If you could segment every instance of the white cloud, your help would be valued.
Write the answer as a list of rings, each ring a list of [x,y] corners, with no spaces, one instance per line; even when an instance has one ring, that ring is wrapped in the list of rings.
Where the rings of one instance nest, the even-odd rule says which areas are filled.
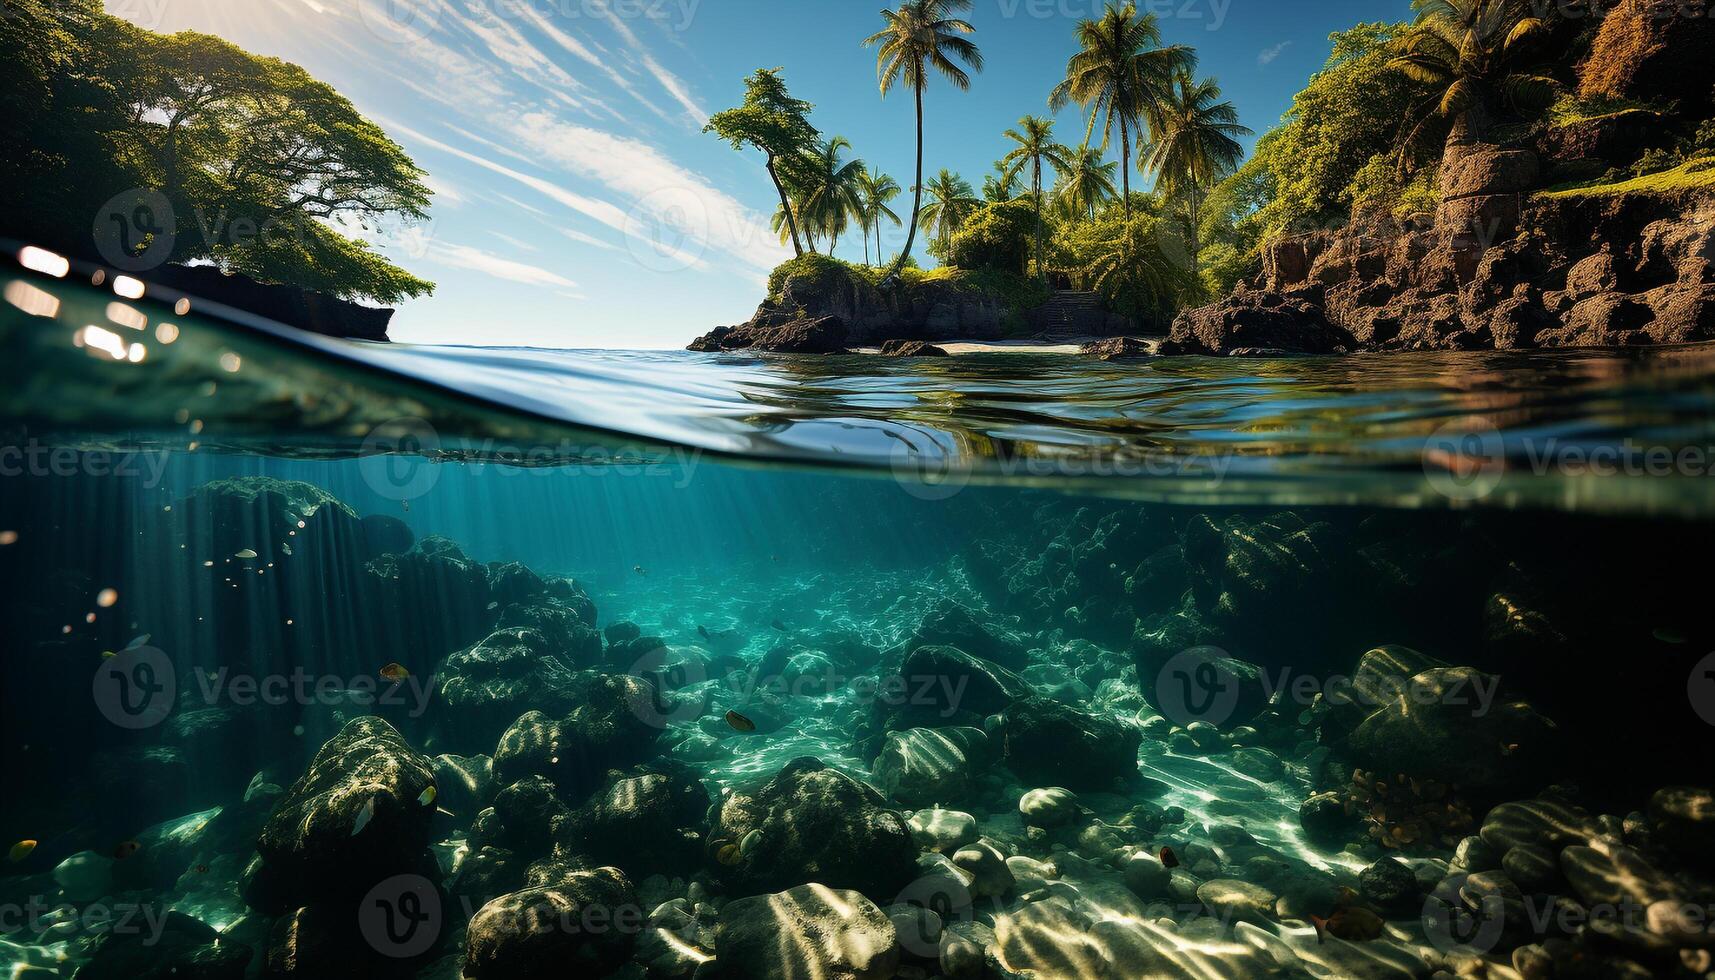
[[[630,223],[618,226],[631,235],[646,229],[651,248],[680,256],[706,248],[762,269],[771,269],[787,256],[764,217],[708,183],[702,177],[675,164],[656,148],[638,141],[587,127],[560,121],[544,113],[528,113],[513,128],[514,138],[549,162],[596,181],[632,203]],[[664,244],[656,231],[674,231],[682,244]]]
[[[442,265],[471,270],[502,280],[533,286],[574,290],[578,287],[575,282],[546,269],[501,257],[474,247],[434,241],[429,247],[427,258]]]
[[[1286,40],[1263,50],[1257,57],[1258,66],[1266,66],[1278,59],[1293,42],[1290,40]]]
[[[660,83],[686,110],[696,127],[700,129],[707,123],[709,115],[694,99],[682,81],[658,63],[654,57],[646,53],[643,56],[644,64]]]

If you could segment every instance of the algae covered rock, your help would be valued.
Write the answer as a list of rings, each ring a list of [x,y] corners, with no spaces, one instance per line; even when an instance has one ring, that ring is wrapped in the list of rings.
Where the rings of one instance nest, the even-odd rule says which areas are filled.
[[[472,980],[544,980],[569,976],[605,976],[628,961],[645,914],[638,904],[632,884],[617,868],[603,868],[571,873],[553,883],[500,896],[478,910],[469,925],[463,976]]]
[[[1112,718],[1087,714],[1049,698],[1029,697],[1007,708],[1002,717],[1003,761],[1029,786],[1061,785],[1076,791],[1110,790],[1137,777],[1137,756],[1142,734],[1138,729]]]
[[[108,934],[94,947],[91,957],[75,974],[76,980],[179,980],[184,977],[199,980],[241,980],[253,955],[251,948],[240,943],[222,942],[219,933],[207,924],[178,911],[168,911],[158,931],[150,929],[116,929]],[[15,975],[22,977],[35,976],[35,971],[25,970]]]
[[[898,935],[888,915],[862,893],[810,883],[772,894],[736,899],[724,907],[715,932],[716,974],[733,980],[767,977],[812,977],[833,980],[888,980],[896,975],[901,955]]]
[[[875,782],[893,799],[909,806],[962,801],[972,793],[974,779],[988,763],[991,750],[987,735],[980,729],[968,727],[934,729],[918,728],[888,734],[872,769]]]
[[[1027,663],[1024,649],[1016,641],[985,624],[973,610],[951,600],[943,600],[925,614],[907,644],[908,651],[924,647],[952,647],[1015,672],[1023,670]]]
[[[719,827],[710,834],[739,845],[738,863],[722,871],[735,895],[779,891],[811,882],[886,897],[894,896],[914,877],[917,849],[901,815],[888,809],[876,791],[809,756],[794,760],[752,794],[732,793],[721,806]]]
[[[434,862],[428,851],[435,805],[425,792],[434,785],[433,762],[409,746],[393,727],[380,718],[366,717],[351,721],[315,755],[305,773],[288,789],[257,840],[258,864],[245,897],[257,910],[276,914],[316,902],[356,901],[373,885],[393,875],[417,873]]]

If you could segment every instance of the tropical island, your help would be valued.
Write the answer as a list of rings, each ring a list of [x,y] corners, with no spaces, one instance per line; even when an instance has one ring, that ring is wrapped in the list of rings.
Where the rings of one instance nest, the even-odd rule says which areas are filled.
[[[916,96],[919,161],[905,218],[899,181],[846,158],[851,143],[819,131],[776,69],[748,78],[743,104],[713,117],[708,130],[741,150],[759,151],[781,202],[773,224],[797,254],[770,276],[767,295],[752,320],[702,336],[691,349],[826,352],[881,345],[889,353],[938,353],[934,341],[1028,337],[1121,337],[1087,348],[1105,357],[1163,353],[1216,355],[1683,343],[1715,338],[1715,281],[1708,272],[1715,189],[1715,22],[1654,0],[1590,8],[1496,0],[1418,0],[1415,24],[1363,23],[1334,36],[1330,58],[1247,160],[1239,138],[1249,134],[1215,79],[1199,77],[1195,49],[1164,44],[1156,17],[1117,1],[1070,36],[1066,79],[1044,96],[1047,107],[1081,106],[1088,122],[1076,146],[1057,138],[1052,120],[1026,114],[1004,137],[1007,150],[978,190],[962,175],[922,165],[922,90],[933,83],[968,89],[985,65],[964,0],[905,0],[864,43],[878,49],[879,91]],[[882,222],[905,223],[909,236],[901,254],[858,265],[831,256],[841,234],[879,235]],[[912,248],[920,230],[939,268],[920,269]],[[1153,188],[1133,190],[1133,167]]]

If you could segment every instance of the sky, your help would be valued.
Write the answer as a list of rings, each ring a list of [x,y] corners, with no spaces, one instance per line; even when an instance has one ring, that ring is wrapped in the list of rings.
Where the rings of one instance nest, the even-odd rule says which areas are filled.
[[[817,106],[811,120],[824,134],[848,137],[855,156],[908,188],[895,207],[908,219],[915,147],[913,105],[906,89],[880,98],[873,51],[860,42],[881,27],[880,0],[106,0],[110,12],[157,31],[198,30],[223,37],[250,51],[295,62],[345,95],[425,169],[436,197],[427,223],[384,223],[371,237],[389,259],[438,284],[434,295],[403,302],[389,331],[396,342],[564,348],[678,348],[716,325],[742,322],[756,309],[769,271],[791,253],[767,226],[778,200],[755,151],[739,152],[701,131],[710,114],[739,103],[751,71],[780,67],[793,94]],[[976,0],[968,15],[987,64],[968,93],[936,81],[927,94],[925,170],[953,169],[978,187],[1007,147],[1002,133],[1025,114],[1048,115],[1047,94],[1063,75],[1079,20],[1100,15],[1105,0]],[[1328,34],[1362,21],[1407,19],[1410,0],[1139,0],[1140,9],[1157,14],[1167,41],[1197,48],[1201,74],[1217,76],[1246,123],[1260,135],[1277,123],[1294,95],[1329,54]],[[1081,143],[1086,123],[1074,105],[1059,114],[1056,135],[1067,144]],[[864,243],[855,231],[840,240],[836,255],[861,262]],[[903,245],[906,230],[888,225],[882,249],[891,256]]]

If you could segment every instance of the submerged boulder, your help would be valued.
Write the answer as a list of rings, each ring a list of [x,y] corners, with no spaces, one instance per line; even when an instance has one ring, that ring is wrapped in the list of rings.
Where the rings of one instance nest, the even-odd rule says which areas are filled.
[[[832,889],[819,884],[805,884],[774,894],[740,898],[724,906],[715,933],[715,974],[728,978],[796,977],[847,980],[888,980],[896,975],[901,955],[899,940],[892,920],[875,904],[858,891]]]
[[[908,806],[961,801],[971,794],[974,780],[989,761],[991,750],[988,737],[981,729],[966,727],[936,729],[916,728],[888,734],[872,767],[873,780],[892,798]]]
[[[94,948],[90,958],[75,974],[76,980],[181,980],[186,977],[201,980],[242,980],[253,954],[250,947],[240,943],[222,941],[219,933],[209,925],[178,911],[168,911],[158,930],[141,928],[115,929],[102,938]],[[12,975],[19,977],[34,976],[36,971],[26,969]]]
[[[722,805],[718,829],[710,833],[739,847],[738,863],[721,870],[734,894],[755,895],[815,882],[837,889],[849,888],[871,895],[895,896],[914,876],[917,849],[901,815],[885,808],[885,800],[874,790],[812,757],[795,759],[752,794],[731,794]]]
[[[496,630],[480,642],[448,657],[439,670],[439,729],[448,747],[464,751],[484,751],[494,746],[494,738],[526,710],[535,709],[558,715],[570,709],[569,669],[543,634],[535,629],[515,626]]]
[[[707,792],[694,772],[677,763],[654,763],[658,770],[618,779],[559,821],[555,829],[555,857],[568,863],[592,866],[612,865],[638,881],[656,874],[671,875],[697,865],[702,858],[704,825],[710,802]]]
[[[434,867],[429,848],[435,803],[426,791],[435,785],[433,763],[415,750],[383,719],[366,717],[351,721],[315,755],[306,772],[287,790],[256,842],[258,858],[244,897],[257,910],[275,915],[316,902],[356,901],[372,886],[389,877]]]
[[[604,781],[609,770],[636,765],[654,756],[665,722],[653,685],[643,678],[587,672],[569,675],[559,690],[572,708],[560,719],[535,710],[524,713],[503,733],[494,754],[495,777],[503,784],[530,774],[550,778],[564,799],[579,803]]]
[[[951,600],[943,600],[925,614],[907,643],[907,651],[928,647],[952,647],[1015,672],[1023,670],[1028,662],[1022,645],[983,622],[973,610]]]
[[[1078,791],[1109,791],[1138,777],[1137,758],[1142,732],[1113,718],[1084,713],[1052,699],[1031,696],[1008,707],[1001,718],[1003,760],[1027,786],[1061,786]]]
[[[473,916],[469,926],[463,976],[469,980],[546,980],[570,976],[604,977],[628,961],[644,917],[631,882],[616,868],[572,872],[553,883],[507,894],[487,903]]]
[[[883,677],[873,708],[883,731],[980,724],[982,717],[1000,712],[1015,701],[1031,695],[1033,690],[1020,676],[995,663],[950,646],[925,646],[912,650],[904,658],[896,674]]]

